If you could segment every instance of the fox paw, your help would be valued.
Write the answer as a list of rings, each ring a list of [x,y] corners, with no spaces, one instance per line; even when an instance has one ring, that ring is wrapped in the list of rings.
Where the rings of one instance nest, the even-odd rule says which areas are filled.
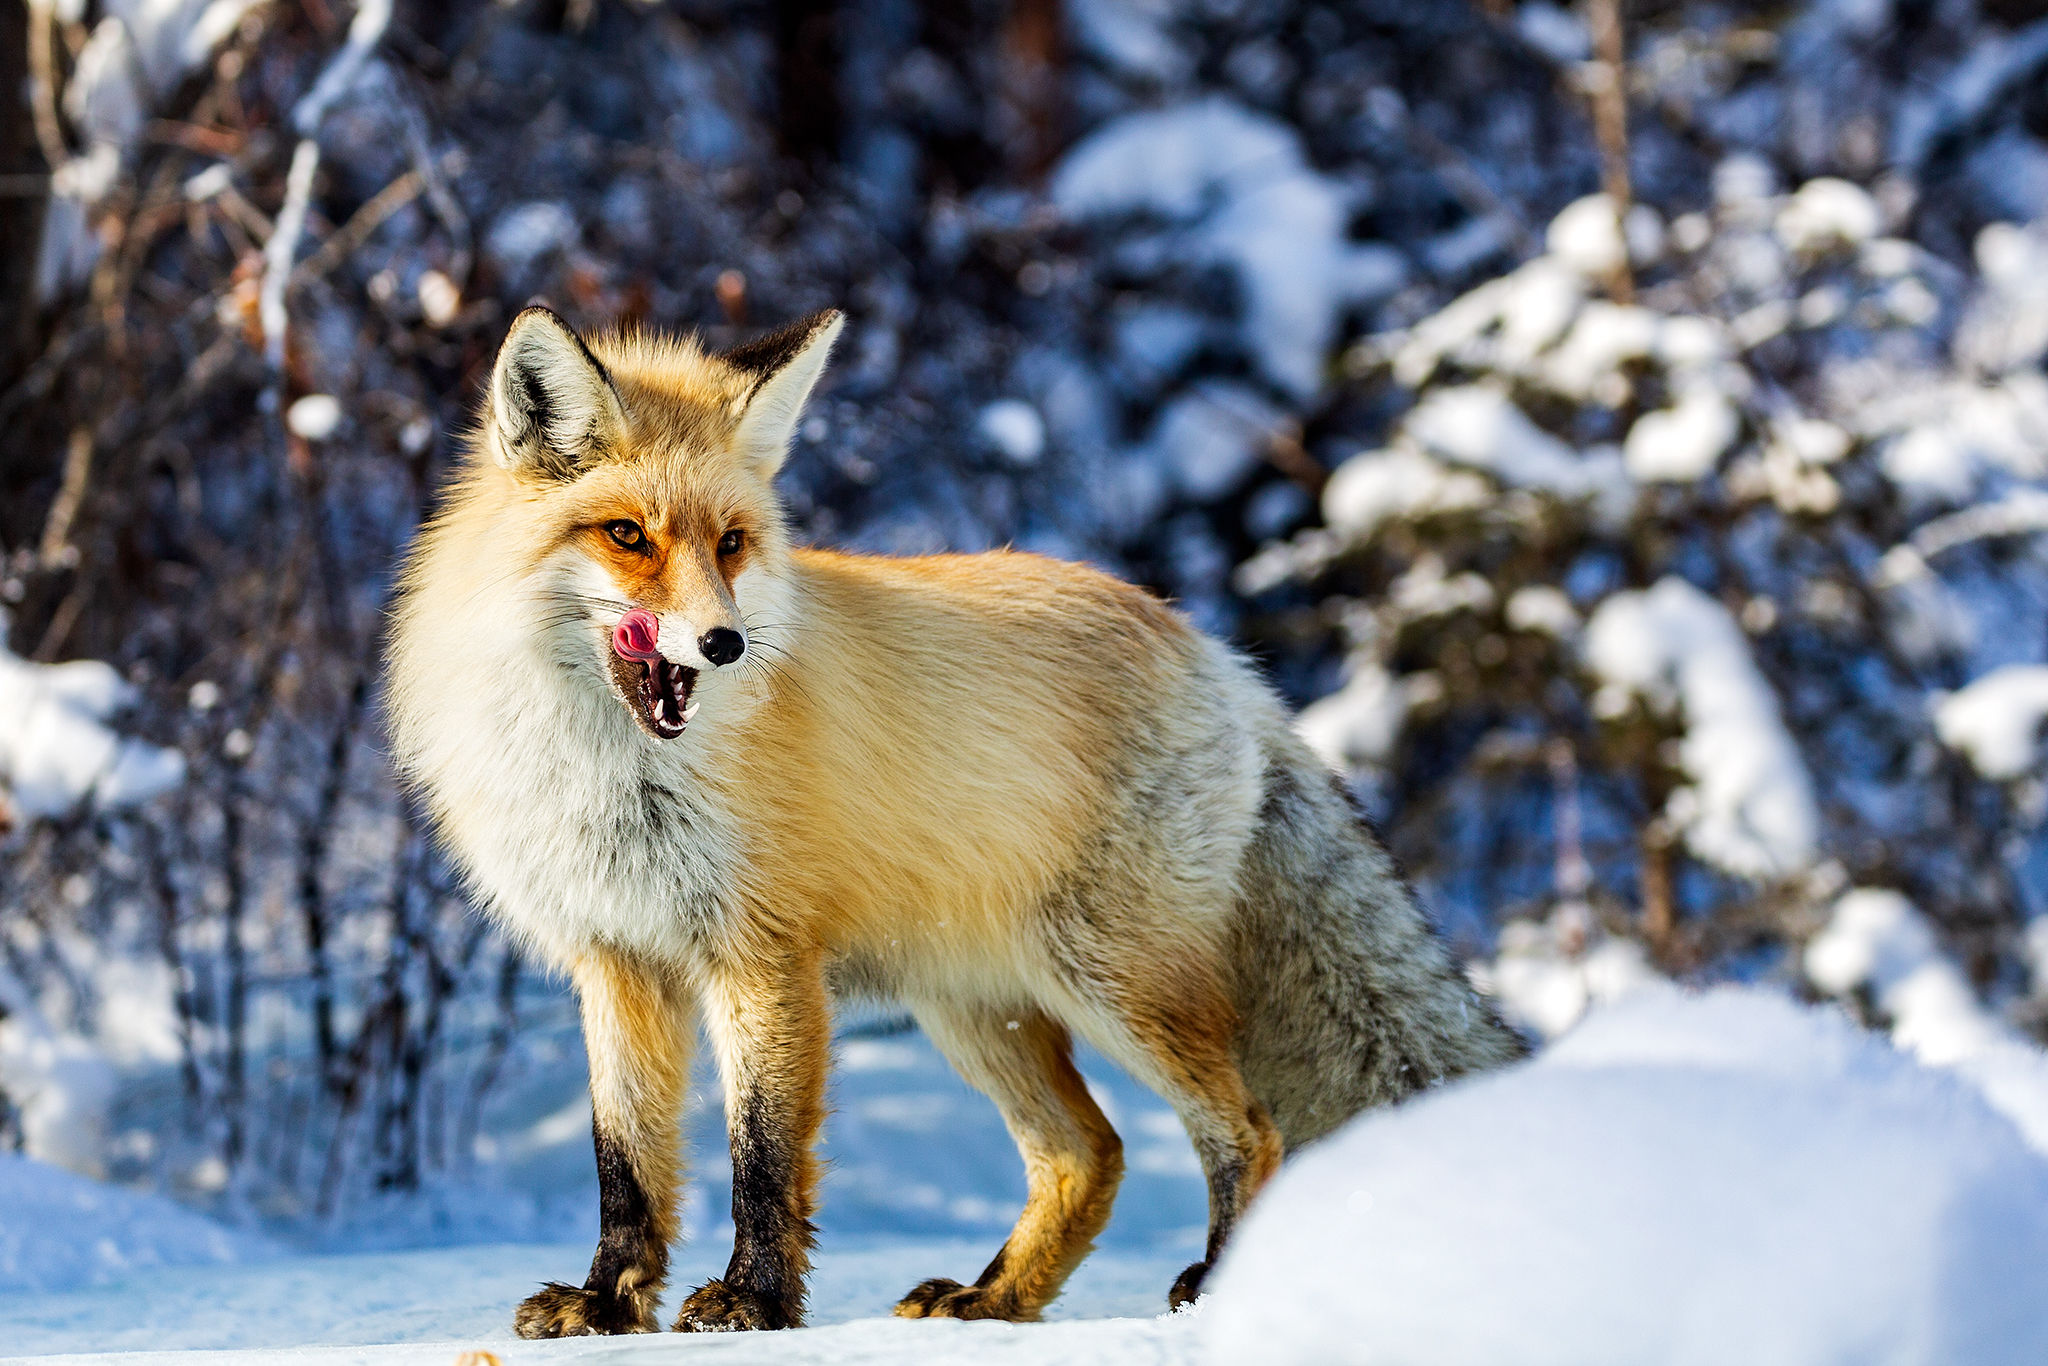
[[[1207,1261],[1193,1264],[1186,1268],[1176,1280],[1169,1292],[1168,1301],[1170,1309],[1177,1310],[1193,1302],[1200,1296],[1205,1278],[1210,1268]]]
[[[964,1285],[946,1278],[933,1278],[923,1282],[911,1290],[894,1308],[895,1316],[910,1318],[996,1319],[1016,1321],[1033,1317],[1022,1312],[1012,1296],[998,1293],[978,1285]]]
[[[719,1279],[713,1279],[693,1291],[680,1308],[672,1329],[678,1332],[720,1332],[782,1329],[801,1325],[801,1309],[753,1294]]]
[[[639,1297],[619,1297],[561,1283],[550,1283],[518,1305],[514,1320],[515,1333],[523,1339],[547,1339],[573,1336],[642,1333],[655,1331],[651,1306],[642,1303]]]

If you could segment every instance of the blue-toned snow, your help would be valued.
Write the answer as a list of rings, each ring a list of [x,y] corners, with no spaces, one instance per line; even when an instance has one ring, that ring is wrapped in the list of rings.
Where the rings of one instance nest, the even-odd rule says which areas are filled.
[[[15,1283],[38,1268],[100,1279],[85,1289],[0,1293],[0,1354],[92,1353],[175,1363],[454,1363],[461,1351],[489,1350],[503,1363],[577,1361],[1104,1363],[1626,1364],[1782,1363],[1786,1366],[2034,1366],[2048,1358],[2048,1162],[1960,1071],[1926,1066],[1825,1008],[1806,1008],[1763,989],[1726,988],[1701,996],[1655,986],[1597,1008],[1536,1061],[1365,1118],[1293,1161],[1254,1210],[1197,1313],[1161,1315],[1163,1290],[1198,1238],[1201,1195],[1182,1141],[1166,1141],[1163,1107],[1119,1077],[1096,1085],[1130,1142],[1132,1172],[1113,1229],[1042,1325],[905,1322],[884,1317],[899,1293],[928,1274],[969,1278],[995,1245],[1022,1189],[1018,1165],[994,1116],[915,1035],[842,1040],[811,1329],[785,1334],[518,1343],[507,1335],[510,1306],[542,1278],[576,1278],[586,1258],[593,1192],[579,1111],[567,1107],[525,1125],[533,1147],[496,1167],[510,1208],[521,1181],[561,1187],[515,1216],[561,1227],[551,1241],[321,1255],[286,1252],[153,1199],[108,1191],[17,1158],[0,1165],[0,1221]],[[699,1216],[674,1280],[684,1287],[720,1269],[730,1231]],[[454,1236],[457,1200],[446,1191],[412,1202],[415,1234]],[[723,1199],[721,1167],[702,1146],[708,1111],[691,1210],[715,1209]],[[370,1237],[370,1210],[328,1240]],[[191,1248],[230,1265],[169,1265]],[[104,1241],[106,1256],[80,1270],[81,1249]]]

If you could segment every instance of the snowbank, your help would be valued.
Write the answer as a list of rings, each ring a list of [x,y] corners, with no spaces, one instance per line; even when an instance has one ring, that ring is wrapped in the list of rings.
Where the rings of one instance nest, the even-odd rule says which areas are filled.
[[[2048,1155],[2048,1056],[2018,1034],[1983,1005],[1959,966],[1941,952],[1932,926],[1905,896],[1890,889],[1856,888],[1838,898],[1827,926],[1808,945],[1803,959],[1807,976],[1820,990],[1839,997],[1867,988],[1877,1008],[1890,1018],[1892,1040],[1927,1064],[1951,1067],[1975,1083],[1992,1106],[2008,1116],[2037,1150]]]
[[[1647,591],[1617,593],[1603,602],[1586,625],[1586,661],[1605,685],[1618,691],[1607,703],[1619,709],[1631,694],[1683,717],[1682,764],[1693,783],[1673,794],[1666,812],[1697,856],[1734,874],[1752,877],[1786,876],[1809,864],[1815,855],[1819,824],[1810,775],[1783,721],[1774,692],[1757,670],[1738,625],[1718,603],[1684,580],[1669,576]]]
[[[1695,1363],[2030,1364],[2048,1356],[2048,1165],[1956,1078],[1923,1068],[1839,1018],[1754,989],[1725,989],[1700,996],[1658,990],[1603,1009],[1535,1062],[1365,1117],[1285,1168],[1250,1216],[1214,1277],[1202,1321],[1212,1361],[1407,1366]]]
[[[228,1229],[167,1199],[105,1185],[30,1158],[0,1153],[0,1292],[65,1290],[100,1284],[141,1268],[228,1263],[262,1255],[269,1245],[259,1237]]]

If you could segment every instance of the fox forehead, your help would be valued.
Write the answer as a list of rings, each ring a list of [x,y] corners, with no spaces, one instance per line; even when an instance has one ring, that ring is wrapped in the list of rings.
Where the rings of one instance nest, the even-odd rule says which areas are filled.
[[[590,350],[604,366],[620,396],[630,427],[626,455],[685,452],[701,457],[731,456],[738,415],[759,378],[702,349],[695,336],[676,337],[636,331],[605,334],[591,339]]]

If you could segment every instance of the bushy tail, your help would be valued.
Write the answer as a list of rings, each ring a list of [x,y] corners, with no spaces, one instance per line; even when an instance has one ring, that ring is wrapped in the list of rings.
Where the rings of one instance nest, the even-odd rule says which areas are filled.
[[[1240,872],[1236,951],[1242,1019],[1239,1059],[1248,1087],[1270,1110],[1289,1150],[1326,1134],[1365,1107],[1396,1101],[1432,1084],[1523,1057],[1526,1046],[1464,977],[1425,918],[1398,868],[1342,788],[1291,735],[1272,747],[1260,824]]]

